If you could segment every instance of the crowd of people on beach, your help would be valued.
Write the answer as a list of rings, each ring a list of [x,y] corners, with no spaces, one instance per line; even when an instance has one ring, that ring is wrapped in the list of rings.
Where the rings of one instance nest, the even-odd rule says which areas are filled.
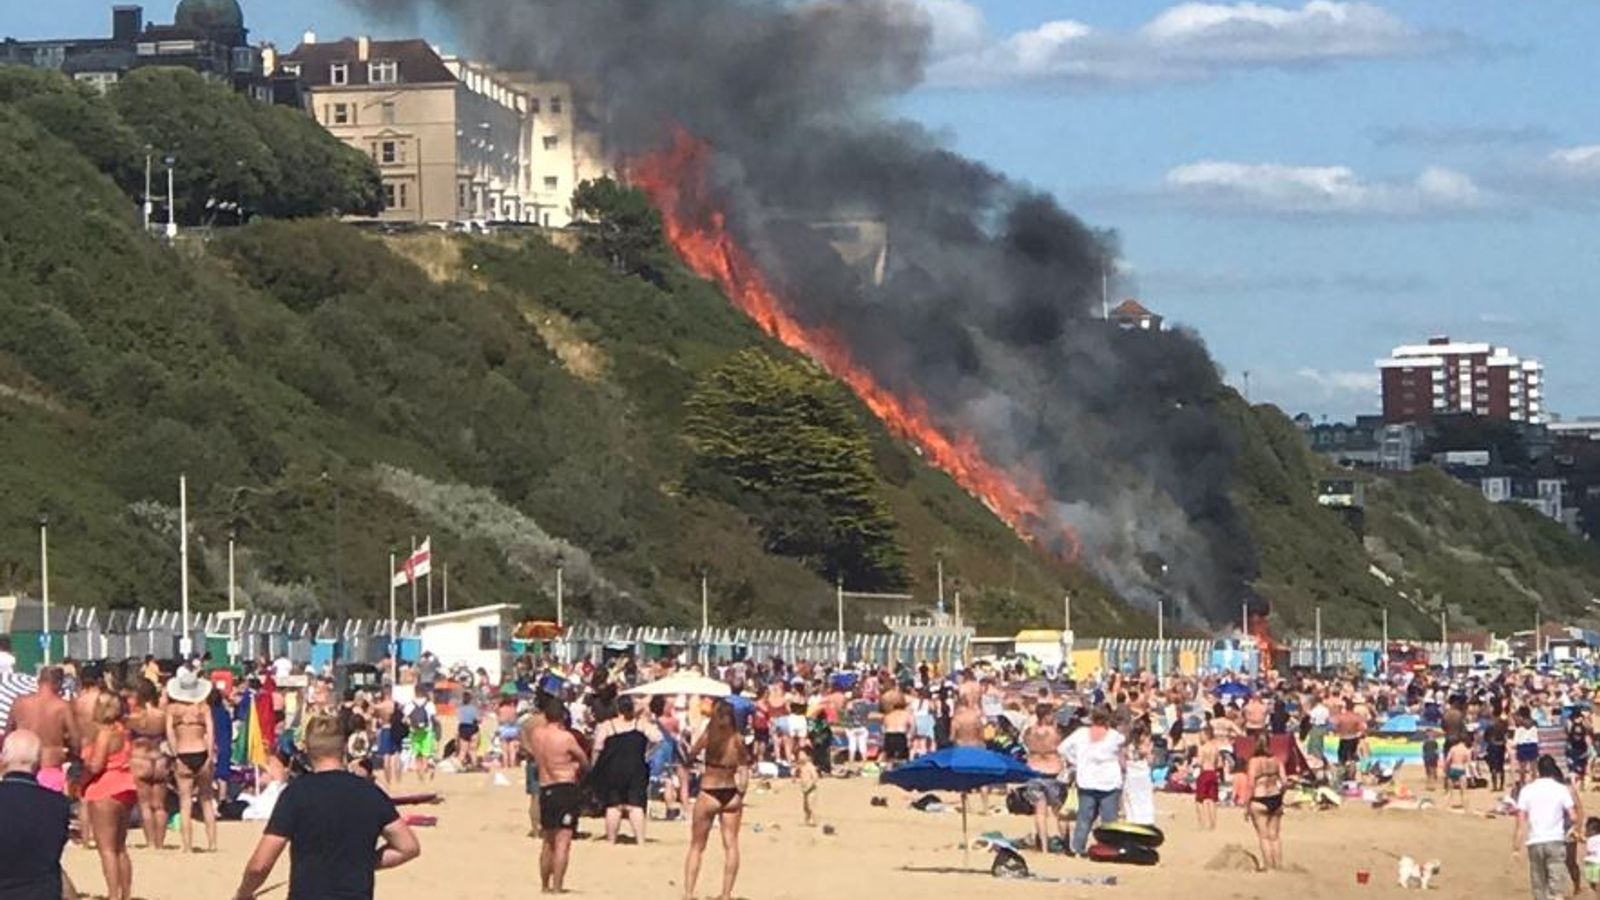
[[[753,786],[794,778],[806,824],[820,824],[828,778],[872,776],[945,747],[984,747],[1027,763],[1032,781],[972,798],[987,812],[996,802],[1032,822],[1032,851],[1085,856],[1096,828],[1118,821],[1154,827],[1156,791],[1192,794],[1200,829],[1215,829],[1220,806],[1240,809],[1256,831],[1261,869],[1282,868],[1284,809],[1356,797],[1376,802],[1413,803],[1372,743],[1395,717],[1414,716],[1428,785],[1462,810],[1487,791],[1487,808],[1518,818],[1515,846],[1527,854],[1535,900],[1557,896],[1565,883],[1600,883],[1600,821],[1584,818],[1582,796],[1594,747],[1590,687],[1582,678],[1521,670],[1479,674],[1434,672],[1171,675],[1108,672],[1077,679],[1048,677],[1033,664],[840,666],[820,661],[750,660],[698,667],[628,656],[566,664],[525,654],[498,680],[481,671],[449,671],[429,653],[360,687],[281,659],[223,668],[202,657],[169,666],[152,659],[45,667],[35,692],[17,699],[4,719],[6,788],[24,782],[62,802],[29,796],[27,816],[56,820],[98,854],[109,900],[132,897],[131,831],[153,850],[167,848],[174,825],[182,851],[214,852],[219,818],[266,823],[241,880],[239,897],[253,896],[286,848],[291,856],[290,900],[324,895],[326,885],[370,897],[373,870],[403,864],[421,849],[397,803],[407,779],[424,791],[440,771],[484,771],[503,784],[522,774],[544,891],[565,891],[574,838],[585,818],[597,821],[604,841],[643,842],[651,819],[688,822],[682,893],[692,897],[714,832],[724,853],[719,896],[731,896],[738,878],[743,805]],[[663,678],[689,675],[711,682],[716,690],[657,690]],[[0,878],[50,877],[23,865],[14,872],[0,839]],[[0,789],[0,820],[16,794]],[[1546,751],[1557,734],[1561,760]]]

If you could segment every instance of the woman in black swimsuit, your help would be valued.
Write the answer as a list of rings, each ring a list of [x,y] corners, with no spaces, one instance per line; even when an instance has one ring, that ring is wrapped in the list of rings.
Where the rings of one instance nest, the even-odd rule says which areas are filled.
[[[707,729],[695,743],[689,754],[690,760],[704,754],[704,770],[701,781],[701,790],[693,808],[691,841],[685,861],[684,898],[692,898],[703,855],[709,839],[713,822],[720,817],[720,827],[725,856],[721,898],[731,898],[740,863],[739,833],[742,822],[743,800],[749,777],[749,756],[736,724],[733,708],[726,699],[716,701]]]
[[[623,816],[627,815],[636,843],[644,843],[650,772],[647,756],[650,746],[661,739],[658,733],[653,737],[642,728],[637,716],[633,697],[624,695],[616,700],[616,716],[603,723],[596,729],[593,767],[591,777],[605,809],[606,841],[617,843]]]
[[[1263,735],[1257,742],[1255,751],[1247,767],[1247,772],[1251,786],[1251,798],[1246,814],[1257,834],[1262,854],[1262,870],[1274,870],[1282,868],[1281,828],[1285,784],[1282,766],[1271,753],[1268,738]]]

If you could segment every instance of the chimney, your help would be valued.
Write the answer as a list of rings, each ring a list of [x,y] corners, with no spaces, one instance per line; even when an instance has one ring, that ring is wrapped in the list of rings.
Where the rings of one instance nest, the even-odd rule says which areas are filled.
[[[315,45],[317,42],[317,37],[315,32],[311,30],[306,30],[303,35],[302,40],[302,45]]]
[[[357,49],[358,61],[364,62],[368,61],[370,54],[370,38],[364,35],[357,38]]]
[[[135,5],[120,5],[113,7],[113,40],[120,42],[131,42],[135,40],[143,28],[142,15],[142,7]]]

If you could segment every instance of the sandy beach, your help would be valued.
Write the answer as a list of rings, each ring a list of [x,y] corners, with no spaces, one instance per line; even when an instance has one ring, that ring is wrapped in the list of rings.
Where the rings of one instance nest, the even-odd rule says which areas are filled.
[[[1396,854],[1441,861],[1443,870],[1430,896],[1445,898],[1525,896],[1527,889],[1526,861],[1509,855],[1511,820],[1444,811],[1376,811],[1358,805],[1325,812],[1290,810],[1284,828],[1287,871],[1269,876],[1207,869],[1207,863],[1229,844],[1254,849],[1253,835],[1239,810],[1223,809],[1216,833],[1198,832],[1190,798],[1157,794],[1160,823],[1169,835],[1158,868],[1133,868],[1028,854],[1030,866],[1044,876],[1117,875],[1117,886],[1089,886],[997,880],[988,874],[989,853],[972,851],[971,862],[982,874],[962,874],[958,813],[921,813],[907,807],[908,795],[865,779],[823,781],[821,820],[835,828],[832,837],[801,823],[798,789],[784,782],[751,797],[742,841],[743,863],[737,894],[749,898],[881,897],[885,891],[910,892],[922,900],[965,897],[1137,897],[1190,895],[1215,900],[1336,898],[1401,894],[1395,879]],[[438,816],[438,827],[419,829],[424,855],[408,867],[379,875],[377,896],[391,900],[455,898],[522,900],[537,893],[537,845],[529,837],[520,777],[510,786],[496,786],[487,774],[441,775],[435,784],[445,803],[415,810]],[[653,820],[644,846],[612,846],[589,839],[577,843],[567,885],[580,897],[679,897],[687,825]],[[260,824],[221,823],[218,853],[184,858],[179,851],[150,852],[133,836],[134,895],[147,900],[231,896]],[[72,846],[65,863],[75,883],[89,896],[104,893],[95,855]],[[1029,819],[999,814],[972,817],[972,834],[997,829],[1014,838],[1028,832]],[[698,895],[715,896],[722,858],[714,837]],[[284,898],[288,861],[285,856],[264,897]],[[1354,872],[1371,870],[1371,885],[1358,887]],[[889,798],[888,809],[869,804],[875,794]],[[584,832],[599,832],[600,822],[586,819]],[[1486,807],[1488,795],[1478,792],[1472,800]]]

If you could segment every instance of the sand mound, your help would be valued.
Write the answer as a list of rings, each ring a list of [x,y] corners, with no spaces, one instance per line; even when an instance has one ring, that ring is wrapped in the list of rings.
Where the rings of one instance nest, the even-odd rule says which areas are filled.
[[[1255,872],[1261,869],[1257,858],[1254,854],[1237,844],[1228,844],[1216,853],[1205,865],[1206,870],[1221,871],[1240,871]]]

